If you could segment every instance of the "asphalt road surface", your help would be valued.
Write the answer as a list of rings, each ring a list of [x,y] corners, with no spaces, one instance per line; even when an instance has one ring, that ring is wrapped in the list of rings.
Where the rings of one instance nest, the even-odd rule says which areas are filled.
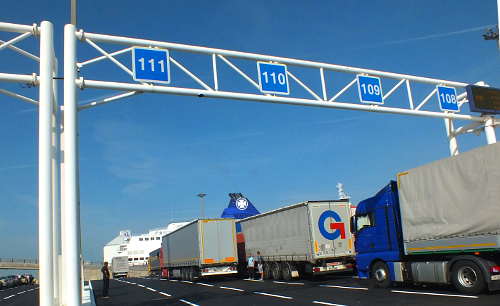
[[[19,287],[8,288],[0,290],[0,306],[7,305],[25,306],[28,305],[38,305],[38,285],[24,285]]]
[[[305,281],[279,282],[270,280],[262,281],[245,280],[234,278],[215,278],[191,282],[170,280],[163,280],[148,278],[133,278],[117,280],[111,280],[110,285],[109,298],[102,298],[101,293],[102,287],[102,281],[92,281],[97,306],[116,305],[124,306],[155,305],[217,305],[235,305],[239,306],[250,305],[286,305],[290,304],[303,305],[367,305],[371,306],[384,305],[408,305],[423,306],[465,305],[469,306],[480,305],[500,305],[500,292],[475,295],[463,295],[448,287],[439,287],[407,286],[388,289],[381,289],[371,288],[369,281],[357,279],[350,276],[338,276],[312,281]]]

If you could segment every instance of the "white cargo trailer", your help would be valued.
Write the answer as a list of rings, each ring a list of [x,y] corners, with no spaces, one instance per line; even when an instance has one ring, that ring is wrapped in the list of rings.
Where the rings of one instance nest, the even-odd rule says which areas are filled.
[[[237,273],[237,265],[238,261],[236,245],[235,219],[199,219],[193,221],[178,229],[164,236],[162,240],[162,247],[164,259],[164,263],[162,275],[166,275],[170,278],[180,278],[184,280],[192,280],[196,278],[213,275],[218,275],[233,274]]]
[[[129,271],[129,267],[128,256],[116,256],[112,258],[111,269],[113,277],[113,278],[126,277],[128,276]]]
[[[349,229],[349,222],[351,215],[351,205],[348,200],[329,200],[327,201],[308,201],[278,209],[240,220],[237,224],[239,257],[243,267],[245,258],[250,255],[255,258],[259,251],[263,260],[264,278],[270,278],[287,280],[306,274],[313,275],[330,273],[349,270],[353,269],[354,255],[353,237]]]

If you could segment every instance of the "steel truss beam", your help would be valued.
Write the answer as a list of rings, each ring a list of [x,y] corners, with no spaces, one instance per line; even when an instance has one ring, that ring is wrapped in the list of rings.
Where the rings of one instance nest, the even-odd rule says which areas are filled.
[[[185,88],[147,84],[137,87],[135,83],[111,82],[83,79],[77,81],[79,88],[93,88],[110,89],[130,91],[151,92],[219,98],[234,99],[272,103],[297,104],[307,106],[348,109],[375,112],[456,119],[461,119],[480,122],[485,122],[486,118],[478,116],[457,114],[447,112],[425,111],[421,109],[437,94],[435,87],[415,108],[411,88],[411,82],[438,85],[454,86],[460,89],[464,88],[467,83],[373,70],[280,57],[211,48],[181,44],[99,34],[80,31],[75,33],[77,39],[90,44],[105,55],[76,64],[79,68],[107,58],[113,62],[130,75],[132,71],[116,60],[114,56],[130,52],[133,46],[154,47],[185,52],[204,54],[212,57],[213,88],[171,57],[172,62],[200,85],[204,89]],[[288,97],[278,97],[267,94],[252,94],[226,91],[220,90],[220,82],[217,71],[217,59],[221,60],[247,81],[255,88],[259,88],[258,82],[254,80],[229,60],[228,58],[275,62],[292,66],[312,68],[318,68],[320,73],[322,94],[315,93],[310,87],[289,71],[288,76],[311,95],[313,99],[307,99]],[[324,74],[325,70],[330,71],[357,74],[369,75],[398,80],[397,84],[392,87],[384,96],[386,100],[405,83],[408,100],[408,108],[392,107],[343,102],[337,100],[356,83],[356,78],[328,99],[327,94]],[[106,43],[124,45],[129,47],[109,54],[95,44],[97,43]],[[80,110],[87,109],[104,103],[95,103],[80,106]],[[131,95],[120,94],[111,100],[114,101]]]

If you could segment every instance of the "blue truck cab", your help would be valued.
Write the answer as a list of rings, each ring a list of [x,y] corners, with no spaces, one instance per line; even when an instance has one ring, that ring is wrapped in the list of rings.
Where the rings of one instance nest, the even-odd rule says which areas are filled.
[[[374,196],[360,202],[357,207],[355,218],[353,218],[352,227],[356,235],[355,243],[357,268],[359,277],[365,278],[369,278],[373,268],[372,264],[378,262],[383,262],[387,263],[400,261],[403,255],[402,234],[399,213],[399,206],[397,188],[395,180],[391,182],[381,190]],[[389,267],[390,279],[394,279],[394,271],[391,264]]]

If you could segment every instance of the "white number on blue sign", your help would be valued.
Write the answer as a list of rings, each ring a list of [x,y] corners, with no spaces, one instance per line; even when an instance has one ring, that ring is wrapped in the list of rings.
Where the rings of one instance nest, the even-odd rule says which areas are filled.
[[[384,102],[380,78],[376,77],[357,75],[358,86],[358,90],[360,101],[364,103],[379,104],[383,104]]]
[[[442,111],[448,111],[457,112],[459,111],[459,107],[457,102],[456,93],[456,89],[452,87],[441,86],[437,86],[437,92],[439,103],[439,105]]]
[[[257,62],[257,65],[259,77],[259,83],[261,92],[265,93],[280,94],[289,94],[289,88],[287,74],[287,67],[286,65],[270,63],[261,62]]]

